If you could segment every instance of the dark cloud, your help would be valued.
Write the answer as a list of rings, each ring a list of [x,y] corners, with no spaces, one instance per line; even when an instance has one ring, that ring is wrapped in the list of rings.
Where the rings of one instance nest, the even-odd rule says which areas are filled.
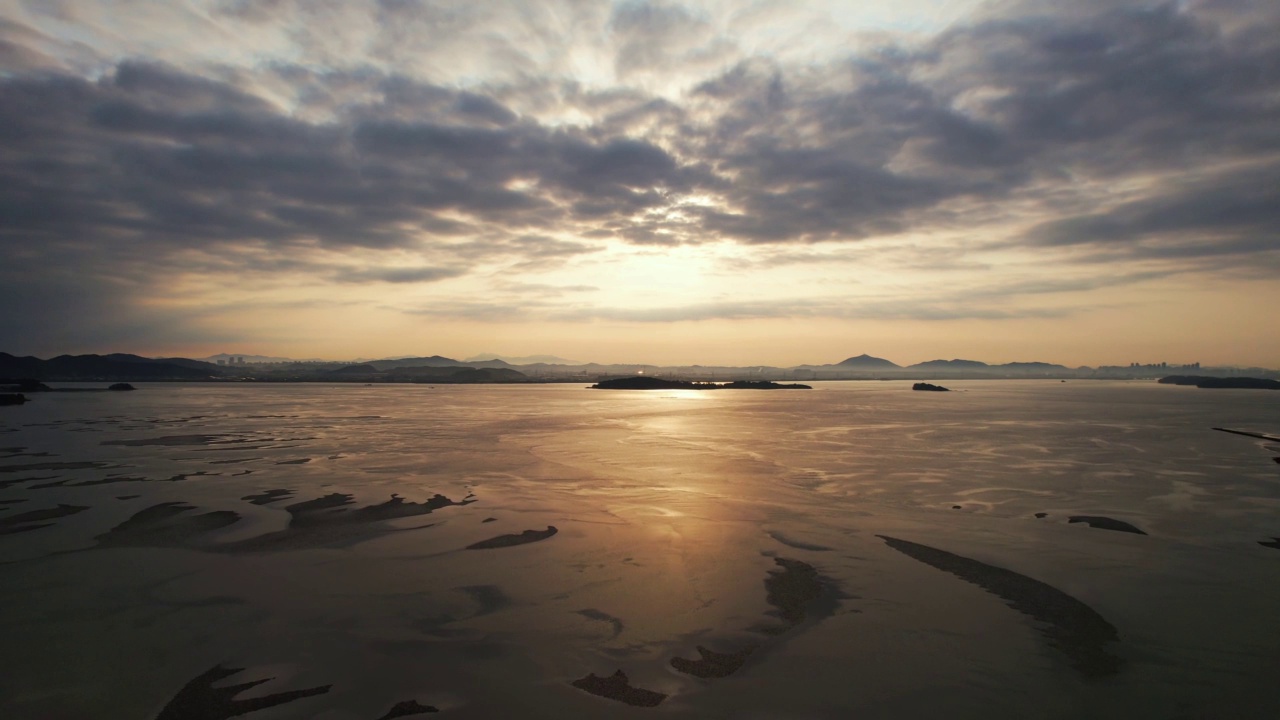
[[[618,77],[626,79],[636,73],[668,70],[715,58],[728,50],[728,41],[716,38],[707,20],[681,5],[660,3],[647,0],[630,0],[615,5],[609,24],[616,45],[615,70]]]
[[[727,300],[666,307],[640,308],[608,307],[576,307],[547,310],[544,315],[547,319],[570,322],[609,321],[644,323],[696,322],[704,321],[815,318],[858,320],[920,320],[935,321],[979,319],[992,320],[1065,317],[1077,311],[1073,308],[1014,307],[998,303],[976,302],[967,296],[935,299],[907,300],[874,300],[835,298],[811,298],[776,300]]]
[[[351,283],[383,282],[400,284],[433,282],[461,276],[465,271],[455,268],[415,267],[384,267],[380,268],[346,269],[333,274],[334,279],[340,282]]]
[[[1226,0],[1154,4],[1092,1],[1064,5],[1006,3],[919,44],[883,43],[830,63],[799,66],[756,57],[711,72],[733,54],[706,17],[676,4],[575,5],[564,13],[564,33],[608,37],[618,77],[654,77],[701,68],[714,74],[682,96],[659,97],[634,86],[592,90],[565,78],[538,76],[522,45],[498,31],[476,55],[511,66],[501,80],[461,88],[342,60],[349,38],[322,37],[353,5],[222,2],[220,20],[255,28],[310,14],[312,23],[286,23],[316,47],[307,64],[267,64],[235,71],[132,60],[107,63],[86,47],[8,19],[0,20],[0,258],[8,273],[0,298],[27,318],[0,323],[0,345],[20,344],[22,334],[83,308],[106,328],[107,307],[129,308],[169,274],[253,252],[255,272],[300,272],[339,282],[431,282],[489,266],[542,270],[617,242],[659,246],[725,240],[756,246],[798,247],[902,232],[962,228],[989,220],[1001,203],[1015,199],[1038,223],[1007,247],[1084,262],[1149,261],[1226,270],[1273,261],[1280,229],[1280,13],[1269,5]],[[528,46],[557,68],[568,54],[542,20],[560,16],[540,4],[497,9],[384,0],[373,9],[380,33],[367,51],[390,62],[494,18],[529,26]],[[377,260],[348,271],[298,260],[315,251],[414,254],[423,266],[387,271]],[[781,311],[737,303],[681,310],[688,317],[758,317]],[[947,309],[921,306],[921,317],[947,317]],[[1105,191],[1112,183],[1127,190],[1115,201]]]
[[[1234,168],[1224,172],[1168,182],[1159,192],[1138,200],[1122,203],[1105,211],[1068,217],[1041,224],[1029,231],[1026,239],[1033,243],[1048,246],[1083,246],[1112,255],[1151,258],[1192,258],[1219,255],[1251,254],[1280,248],[1280,162],[1256,167]]]

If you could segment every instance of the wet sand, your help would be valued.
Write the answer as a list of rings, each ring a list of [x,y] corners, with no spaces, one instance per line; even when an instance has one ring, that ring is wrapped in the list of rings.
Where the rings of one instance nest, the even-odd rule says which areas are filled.
[[[923,418],[901,384],[821,384],[809,393],[581,393],[581,388],[457,388],[406,400],[413,388],[141,388],[127,416],[102,393],[66,394],[24,409],[20,424],[4,426],[0,536],[1,717],[387,719],[437,713],[449,717],[924,717],[944,706],[949,717],[1272,716],[1280,708],[1267,667],[1280,642],[1262,632],[1280,598],[1274,469],[1255,447],[1205,429],[1215,422],[1265,430],[1271,408],[1197,398],[1173,412],[1139,387],[961,383],[953,402]],[[1070,528],[1071,521],[1118,532]]]

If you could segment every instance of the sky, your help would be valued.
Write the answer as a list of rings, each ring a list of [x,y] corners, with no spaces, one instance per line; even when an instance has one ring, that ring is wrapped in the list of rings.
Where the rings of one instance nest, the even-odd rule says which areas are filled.
[[[408,355],[551,354],[590,361],[776,366],[833,362],[864,352],[905,364],[943,357],[1095,365],[1158,362],[1280,366],[1280,3],[1270,0],[1186,0],[1178,2],[899,0],[895,2],[484,0],[0,0],[0,350],[21,355],[122,352],[200,358],[217,352],[338,359]]]

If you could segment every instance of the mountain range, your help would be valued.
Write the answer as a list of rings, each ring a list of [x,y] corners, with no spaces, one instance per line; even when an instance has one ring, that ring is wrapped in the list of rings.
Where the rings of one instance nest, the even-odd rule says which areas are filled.
[[[244,355],[245,364],[223,365],[179,357],[151,358],[128,354],[60,356],[45,360],[0,353],[0,378],[52,381],[205,380],[420,382],[501,382],[577,380],[642,373],[687,379],[714,380],[765,379],[828,379],[1035,378],[1112,377],[1157,377],[1191,371],[1198,375],[1280,377],[1280,372],[1264,369],[1207,368],[1165,365],[1084,367],[1076,368],[1045,362],[1014,362],[994,365],[967,359],[937,359],[905,366],[863,353],[835,363],[782,368],[766,366],[656,366],[647,364],[549,363],[513,363],[501,358],[459,360],[438,355],[401,357],[359,362],[293,361],[283,358],[270,358],[271,362],[255,363],[250,360],[263,356]],[[512,359],[564,359],[553,356],[532,356]]]

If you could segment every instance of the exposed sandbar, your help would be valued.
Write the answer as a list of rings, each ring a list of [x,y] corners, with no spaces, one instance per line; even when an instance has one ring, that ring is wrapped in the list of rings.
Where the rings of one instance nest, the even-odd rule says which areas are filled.
[[[13,465],[0,465],[0,473],[6,473],[45,470],[60,470],[97,469],[115,467],[108,463],[93,461],[77,461],[73,462],[50,462]],[[41,478],[28,478],[32,480]]]
[[[422,705],[415,700],[407,700],[398,703],[377,720],[394,720],[398,718],[415,715],[440,712],[437,707]]]
[[[623,631],[624,625],[621,619],[599,610],[592,608],[588,608],[576,611],[577,614],[592,620],[607,623],[611,626],[613,632],[610,639],[617,638]]]
[[[243,668],[225,668],[219,665],[203,673],[186,684],[161,711],[155,720],[224,720],[309,697],[326,694],[332,686],[328,685],[299,690],[276,693],[240,700],[234,699],[241,693],[274,679],[270,678],[225,686],[215,687],[216,683],[240,672]]]
[[[1094,528],[1145,535],[1146,533],[1132,524],[1126,522],[1103,516],[1071,516],[1067,519],[1069,523],[1085,523]]]
[[[1004,599],[1008,606],[1045,624],[1041,631],[1052,645],[1065,654],[1075,669],[1087,678],[1115,674],[1123,662],[1106,651],[1108,644],[1118,641],[1118,634],[1115,628],[1092,608],[1073,597],[1045,583],[1012,571],[931,547],[878,534],[888,546],[921,562],[954,575]]]
[[[586,692],[637,707],[654,707],[666,699],[667,695],[646,689],[631,686],[627,676],[620,668],[610,677],[601,677],[591,674],[583,678],[573,681],[571,685]]]
[[[776,609],[769,612],[787,622],[787,626],[793,626],[805,621],[808,606],[823,595],[828,585],[812,565],[799,561],[783,558],[775,558],[775,562],[781,569],[770,570],[764,582],[767,593],[766,601]]]
[[[166,502],[143,509],[107,532],[97,537],[100,547],[126,547],[131,546],[154,547],[198,547],[200,536],[233,524],[239,520],[240,515],[232,511],[218,511],[195,515],[188,514],[196,507],[182,502]]]
[[[110,440],[99,443],[105,446],[127,446],[131,447],[154,446],[184,446],[207,445],[222,440],[226,435],[194,434],[190,435],[181,435],[123,440]]]
[[[89,509],[89,507],[64,504],[60,504],[56,507],[30,511],[5,518],[0,518],[0,535],[32,531],[55,524],[40,522],[46,520],[54,520],[79,513]]]
[[[541,531],[533,530],[527,530],[519,534],[507,534],[474,543],[465,548],[469,550],[503,548],[543,541],[553,536],[559,531],[553,526],[548,526],[546,530]]]
[[[779,532],[771,531],[766,534],[776,541],[784,545],[797,549],[812,551],[830,551],[832,548],[825,546],[798,541],[790,538]]]
[[[1280,437],[1271,436],[1266,434],[1218,427],[1214,427],[1212,430],[1233,434],[1276,442],[1280,442]]]
[[[719,653],[700,645],[695,648],[701,657],[697,660],[690,660],[678,657],[674,658],[670,661],[671,666],[680,672],[702,678],[719,678],[728,676],[742,667],[749,655],[755,650],[755,646],[749,646],[734,653]]]
[[[305,548],[330,547],[344,547],[397,531],[381,524],[381,521],[425,515],[443,507],[467,504],[471,501],[456,502],[438,493],[424,502],[408,502],[396,494],[384,503],[349,509],[355,503],[352,494],[332,493],[326,496],[289,505],[284,508],[291,516],[289,526],[283,530],[243,540],[239,542],[216,545],[208,548],[219,552],[271,552]]]
[[[256,494],[247,495],[240,498],[256,505],[265,505],[279,501],[293,496],[293,491],[286,489],[269,489]]]

